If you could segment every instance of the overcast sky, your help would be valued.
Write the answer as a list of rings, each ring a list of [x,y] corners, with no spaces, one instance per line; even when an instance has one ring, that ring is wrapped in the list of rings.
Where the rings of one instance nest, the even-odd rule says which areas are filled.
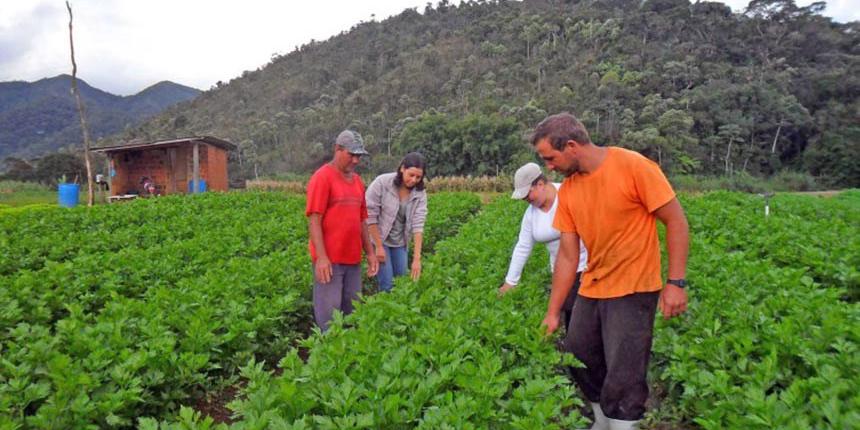
[[[273,53],[284,54],[313,39],[323,40],[375,15],[378,21],[412,7],[422,11],[428,0],[320,0],[308,1],[239,0],[72,0],[78,76],[94,86],[119,95],[133,94],[159,81],[168,80],[206,90],[219,80],[226,82],[247,70],[253,70],[267,63]],[[31,81],[71,72],[68,50],[68,17],[63,0],[0,0],[0,81],[20,80]],[[824,14],[842,22],[860,20],[860,0],[832,0]],[[747,5],[747,0],[732,0],[726,2],[738,11]],[[808,5],[812,0],[797,0],[797,5]]]

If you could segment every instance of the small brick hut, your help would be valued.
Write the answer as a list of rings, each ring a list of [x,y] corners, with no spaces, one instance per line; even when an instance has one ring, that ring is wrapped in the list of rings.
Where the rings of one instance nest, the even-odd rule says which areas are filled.
[[[236,145],[227,141],[209,136],[200,136],[144,143],[134,143],[93,149],[94,152],[104,153],[107,157],[108,178],[111,196],[119,196],[140,193],[142,186],[141,181],[145,176],[154,181],[159,194],[187,193],[191,190],[199,190],[203,180],[207,190],[228,191],[228,175],[227,164],[229,151],[236,149]],[[192,187],[194,181],[199,185]]]

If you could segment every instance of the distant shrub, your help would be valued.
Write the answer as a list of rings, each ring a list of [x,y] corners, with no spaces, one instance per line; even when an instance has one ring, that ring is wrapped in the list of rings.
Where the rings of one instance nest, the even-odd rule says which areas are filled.
[[[807,173],[791,171],[781,171],[772,177],[771,181],[775,191],[814,191],[822,189],[815,177]]]
[[[305,186],[307,181],[290,181],[268,180],[248,180],[245,187],[250,190],[291,193],[294,194],[304,194],[306,190]]]
[[[512,187],[512,181],[510,177],[506,176],[481,176],[477,177],[465,176],[443,176],[433,178],[427,182],[427,189],[431,192],[454,191],[483,192],[503,192],[510,191]]]
[[[427,183],[427,191],[432,193],[439,192],[506,192],[511,190],[512,185],[510,176],[481,176],[477,177],[465,176],[444,176],[431,178]],[[293,193],[306,193],[306,181],[255,180],[248,180],[247,185],[247,190],[254,190]],[[369,177],[364,179],[366,186],[373,179]]]
[[[744,172],[728,176],[673,175],[669,179],[675,189],[690,192],[703,192],[719,190],[726,190],[753,193],[773,192],[812,191],[823,189],[818,180],[807,173],[788,171],[782,171],[769,178],[756,177]]]

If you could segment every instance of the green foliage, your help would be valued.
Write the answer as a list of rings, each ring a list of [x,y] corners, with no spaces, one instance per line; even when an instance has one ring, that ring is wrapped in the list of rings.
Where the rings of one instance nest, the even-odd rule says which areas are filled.
[[[34,182],[22,182],[11,180],[0,180],[0,205],[17,208],[35,207],[37,205],[51,206],[56,207],[58,199],[56,188],[52,189],[51,187]],[[81,189],[81,195],[84,197],[79,201],[85,201],[85,189]],[[0,210],[4,207],[0,206]]]
[[[778,195],[771,201],[771,215],[765,218],[762,198],[740,194],[714,193],[701,198],[682,199],[692,226],[692,243],[689,273],[691,299],[688,312],[682,319],[658,323],[654,347],[653,371],[668,390],[669,396],[663,402],[676,420],[692,422],[704,429],[742,428],[749,429],[773,429],[852,428],[860,418],[860,400],[856,388],[860,382],[856,369],[860,366],[860,309],[856,303],[860,295],[860,213],[856,196],[821,198]]]
[[[545,339],[539,327],[542,314],[530,310],[545,307],[544,287],[550,274],[546,271],[547,253],[531,262],[531,271],[542,275],[525,278],[519,289],[499,299],[495,283],[488,283],[508,261],[510,249],[515,240],[523,203],[501,198],[461,228],[459,235],[436,244],[436,254],[427,259],[421,281],[400,280],[392,293],[371,296],[348,317],[337,317],[327,334],[316,333],[304,343],[310,354],[305,364],[294,349],[278,364],[283,371],[277,377],[255,362],[243,368],[243,376],[249,380],[243,397],[230,405],[242,418],[233,428],[487,428],[550,429],[571,428],[582,421],[573,406],[582,403],[575,399],[568,379],[557,372],[556,367],[573,360],[557,352],[554,342]]]
[[[35,179],[41,183],[56,187],[60,182],[63,177],[66,182],[79,184],[86,183],[86,167],[81,157],[75,154],[59,153],[51,153],[39,159],[36,165],[35,172]]]
[[[423,252],[433,253],[437,242],[455,236],[461,225],[481,209],[481,200],[476,194],[465,192],[443,192],[428,195],[428,216],[425,225]]]
[[[805,164],[813,174],[819,176],[827,183],[856,187],[860,186],[860,167],[857,162],[857,155],[860,151],[860,127],[852,126],[840,130],[826,131],[810,144],[810,148],[804,154]]]
[[[471,114],[464,117],[438,113],[425,113],[407,125],[399,136],[395,144],[396,152],[405,153],[415,151],[422,152],[427,157],[428,167],[428,176],[475,175],[498,175],[502,169],[506,168],[510,159],[530,150],[522,140],[519,125],[512,119],[494,115]]]
[[[66,74],[29,83],[23,82],[0,82],[0,159],[11,155],[23,157],[41,156],[46,153],[69,148],[82,148],[82,134],[75,100],[70,91],[72,78]],[[175,103],[193,98],[199,94],[199,90],[164,81],[147,88],[137,94],[124,97],[110,94],[90,86],[79,79],[78,84],[86,110],[90,133],[96,139],[120,132],[127,127],[135,125]]]
[[[436,177],[427,183],[427,190],[432,193],[437,192],[454,191],[461,192],[465,191],[470,192],[488,193],[509,192],[512,188],[512,177],[507,176],[483,176],[479,177],[465,176],[448,176]]]
[[[328,148],[340,129],[354,127],[364,135],[371,153],[395,158],[408,148],[427,148],[434,174],[484,174],[515,170],[523,136],[547,114],[570,110],[582,118],[596,143],[632,147],[656,161],[670,174],[769,176],[786,169],[810,173],[829,186],[858,186],[856,120],[860,90],[860,62],[854,52],[860,36],[855,23],[840,24],[822,16],[819,3],[800,8],[792,1],[756,2],[747,14],[734,14],[723,3],[677,0],[564,2],[537,0],[524,2],[494,1],[429,6],[422,14],[410,9],[381,22],[364,22],[324,42],[312,42],[273,59],[271,63],[209,91],[193,101],[171,109],[141,127],[131,128],[119,138],[212,134],[240,142],[241,150],[232,163],[235,174],[253,177],[255,166],[263,176],[285,171],[308,173],[330,156]],[[389,170],[387,159],[379,161],[371,169]],[[517,122],[513,128],[497,116]],[[393,142],[402,146],[390,154]]]
[[[35,170],[32,164],[26,160],[14,157],[6,157],[3,161],[3,169],[4,173],[0,176],[3,180],[20,181],[20,182],[27,181],[35,181]]]
[[[0,215],[0,428],[41,428],[247,429],[254,428],[573,428],[583,424],[575,406],[582,404],[560,368],[574,361],[541,334],[539,324],[546,307],[547,255],[542,250],[530,261],[520,287],[499,298],[496,281],[508,263],[524,204],[502,197],[471,218],[478,205],[474,194],[431,194],[428,242],[435,252],[425,258],[421,281],[399,278],[393,292],[366,297],[351,316],[337,315],[328,333],[315,332],[301,344],[309,352],[304,362],[294,342],[310,320],[310,265],[302,198],[250,192],[157,198],[91,209],[49,210]],[[681,198],[691,225],[689,312],[680,318],[656,323],[651,375],[663,386],[662,416],[674,417],[680,427],[770,429],[851,428],[860,418],[858,343],[860,339],[860,190],[851,190],[830,199],[778,194],[770,200],[770,215],[765,217],[762,197],[724,192]],[[238,371],[247,382],[242,395],[230,405],[241,420],[228,427],[183,406],[202,392],[236,382]],[[280,357],[278,375],[265,365]]]
[[[130,427],[137,415],[163,415],[207,391],[235,381],[234,370],[252,358],[269,359],[283,355],[308,323],[311,277],[302,199],[271,194],[243,193],[227,195],[212,194],[190,197],[168,197],[86,209],[30,211],[0,215],[0,302],[4,303],[0,312],[0,416],[7,417],[6,427],[37,428]]]
[[[81,184],[86,183],[86,169],[82,157],[76,154],[59,152],[46,155],[31,162],[9,156],[4,160],[6,167],[6,172],[0,176],[2,180],[35,182],[53,187],[56,187],[59,182],[59,178],[65,177],[67,182],[75,182]]]
[[[768,178],[755,177],[746,173],[742,173],[726,176],[673,175],[668,178],[675,189],[692,192],[700,192],[721,190],[736,191],[748,193],[783,192],[812,191],[827,189],[818,179],[807,173],[788,171],[781,171]]]
[[[506,265],[517,228],[522,203],[500,198],[462,228],[459,236],[439,243],[436,254],[425,263],[426,275],[420,283],[400,282],[392,294],[373,296],[347,318],[338,318],[327,335],[315,335],[305,342],[310,355],[305,363],[294,350],[282,359],[278,376],[254,362],[242,369],[249,382],[242,398],[230,404],[242,419],[229,428],[553,428],[573,425],[580,419],[575,409],[567,415],[573,399],[569,382],[557,375],[561,357],[537,330],[547,302],[542,286],[548,281],[545,252],[531,262],[523,286],[500,299],[493,284],[487,284]],[[693,242],[689,270],[690,311],[677,320],[657,320],[651,373],[666,390],[660,406],[678,427],[774,429],[851,428],[858,419],[857,371],[860,318],[856,301],[860,289],[859,192],[852,191],[827,199],[778,194],[771,202],[771,216],[764,217],[762,200],[755,196],[723,192],[682,199],[692,226]],[[160,424],[165,428],[178,425],[173,421]],[[204,425],[199,418],[189,426]]]
[[[236,381],[239,366],[253,360],[276,361],[308,330],[312,320],[310,306],[311,276],[303,198],[251,192],[223,195],[175,196],[88,209],[28,211],[0,210],[0,251],[5,256],[0,265],[0,352],[0,418],[1,427],[39,428],[130,427],[138,415],[164,417],[208,391]],[[431,219],[427,224],[426,249],[432,251],[435,242],[455,233],[460,224],[480,208],[480,200],[471,193],[439,193],[430,197]],[[183,422],[207,429],[208,423],[185,409],[180,415]],[[140,426],[153,426],[152,420],[141,420]]]
[[[28,193],[50,192],[52,190],[47,186],[32,182],[25,182],[10,180],[2,180],[0,183],[0,196],[17,192]]]

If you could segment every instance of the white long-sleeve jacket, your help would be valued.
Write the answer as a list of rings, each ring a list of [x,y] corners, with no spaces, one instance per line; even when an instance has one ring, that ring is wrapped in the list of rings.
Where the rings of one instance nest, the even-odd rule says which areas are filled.
[[[518,242],[514,248],[505,281],[510,285],[517,285],[521,276],[522,271],[530,255],[535,243],[542,243],[546,244],[550,257],[550,269],[553,271],[560,243],[560,232],[552,227],[558,204],[557,194],[550,211],[546,212],[529,204],[523,216]],[[588,255],[584,243],[580,240],[580,257],[577,272],[583,272],[586,268]],[[552,185],[558,190],[561,184],[553,183]]]

